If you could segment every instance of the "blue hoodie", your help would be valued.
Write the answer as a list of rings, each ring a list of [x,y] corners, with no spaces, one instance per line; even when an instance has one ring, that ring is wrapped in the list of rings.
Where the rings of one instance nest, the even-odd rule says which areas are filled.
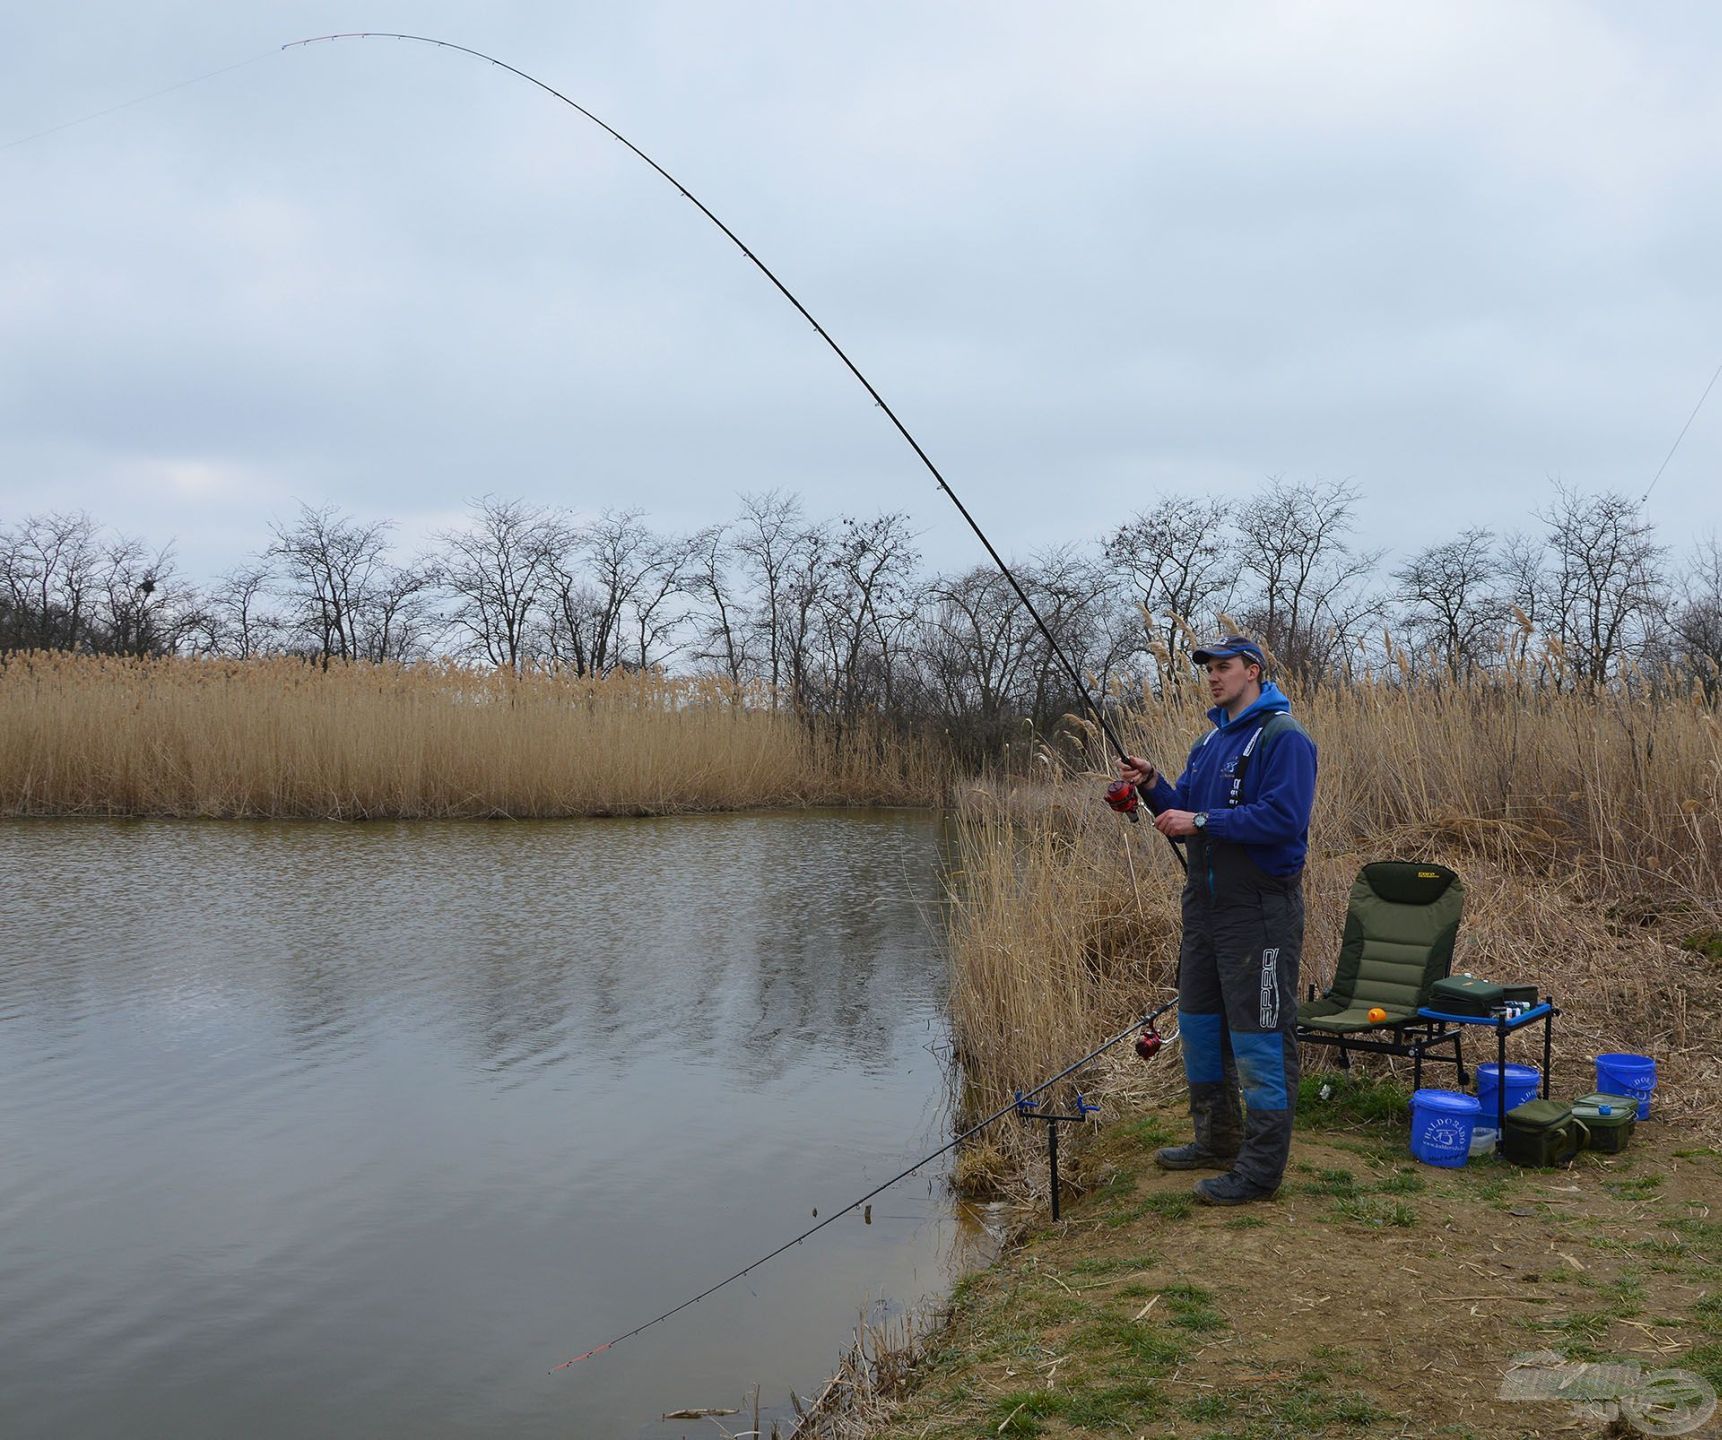
[[[1159,776],[1146,799],[1155,814],[1171,808],[1209,814],[1205,835],[1213,840],[1241,844],[1254,862],[1270,875],[1291,876],[1301,871],[1307,851],[1308,825],[1315,789],[1317,758],[1314,743],[1300,729],[1286,728],[1258,745],[1247,766],[1238,806],[1229,806],[1231,779],[1239,757],[1250,739],[1274,712],[1290,712],[1290,701],[1273,683],[1267,682],[1259,699],[1234,719],[1219,706],[1207,712],[1215,728],[1192,748],[1183,774],[1175,787]]]

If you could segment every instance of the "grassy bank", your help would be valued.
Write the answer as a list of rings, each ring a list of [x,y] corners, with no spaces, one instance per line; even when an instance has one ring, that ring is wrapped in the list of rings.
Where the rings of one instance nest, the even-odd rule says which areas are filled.
[[[1678,1367],[1722,1388],[1722,1220],[1711,1207],[1722,1185],[1722,1152],[1684,1141],[1678,1128],[1650,1121],[1621,1156],[1583,1155],[1569,1171],[1528,1171],[1490,1161],[1447,1172],[1412,1163],[1396,1097],[1342,1083],[1330,1103],[1305,1103],[1287,1182],[1276,1200],[1237,1211],[1194,1206],[1188,1176],[1157,1171],[1149,1153],[1179,1130],[1179,1116],[1152,1111],[1106,1129],[1083,1157],[1087,1194],[957,1291],[948,1321],[867,1405],[872,1440],[953,1440],[987,1436],[1159,1435],[1229,1440],[1378,1435],[1504,1440],[1554,1433],[1637,1433],[1582,1416],[1572,1400],[1504,1400],[1500,1388],[1515,1355],[1548,1350],[1567,1362],[1637,1364],[1650,1373]]]
[[[647,813],[807,804],[935,804],[946,784],[934,747],[870,729],[815,729],[733,687],[642,674],[590,680],[549,673],[478,672],[457,666],[336,665],[327,669],[289,660],[245,662],[98,658],[55,654],[8,656],[0,667],[0,813],[12,815],[334,818],[542,817]]]
[[[1701,693],[1665,688],[1646,695],[1560,693],[1535,685],[1529,664],[1499,680],[1452,687],[1357,685],[1303,696],[1296,707],[1321,748],[1321,776],[1308,870],[1304,982],[1331,980],[1349,887],[1363,862],[1422,857],[1453,865],[1469,886],[1458,968],[1544,987],[1560,1003],[1552,1085],[1558,1097],[1593,1088],[1592,1056],[1607,1049],[1646,1052],[1659,1059],[1658,1115],[1622,1157],[1584,1155],[1569,1171],[1536,1172],[1487,1161],[1451,1173],[1416,1165],[1406,1152],[1407,1062],[1375,1061],[1324,1102],[1307,1073],[1288,1181],[1277,1200],[1238,1212],[1194,1206],[1189,1175],[1155,1170],[1151,1149],[1188,1134],[1176,1047],[1151,1067],[1117,1051],[1083,1081],[1113,1116],[1075,1161],[1083,1198],[959,1289],[950,1314],[852,1432],[886,1440],[1002,1435],[1186,1435],[1238,1440],[1314,1435],[1520,1437],[1589,1424],[1566,1403],[1501,1401],[1498,1390],[1514,1353],[1551,1349],[1566,1359],[1683,1367],[1722,1387],[1722,1224],[1711,1208],[1722,1186],[1722,727]],[[1034,780],[974,786],[963,797],[951,911],[953,1023],[970,1107],[991,1108],[1172,992],[1181,870],[1153,831],[1128,827],[1097,804],[1100,781],[1068,752],[1046,746]],[[1039,1127],[1000,1126],[959,1162],[959,1179],[1023,1196],[1045,1216]],[[1131,705],[1122,725],[1129,747],[1175,770],[1204,725],[1205,697],[1193,686]],[[1332,1064],[1327,1052],[1305,1051],[1306,1070]]]

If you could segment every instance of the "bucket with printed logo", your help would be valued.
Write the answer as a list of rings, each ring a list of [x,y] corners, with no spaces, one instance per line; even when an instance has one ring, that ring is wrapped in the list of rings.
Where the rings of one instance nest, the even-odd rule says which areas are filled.
[[[1462,1167],[1469,1157],[1473,1135],[1480,1107],[1476,1097],[1461,1092],[1432,1088],[1415,1090],[1411,1098],[1410,1152],[1417,1160],[1433,1166]]]

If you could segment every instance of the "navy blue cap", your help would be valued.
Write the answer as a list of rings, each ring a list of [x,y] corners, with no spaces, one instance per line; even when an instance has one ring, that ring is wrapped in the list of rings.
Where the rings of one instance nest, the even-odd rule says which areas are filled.
[[[1193,652],[1193,658],[1197,664],[1205,664],[1211,660],[1240,656],[1252,660],[1265,670],[1266,662],[1263,653],[1254,642],[1242,637],[1233,636],[1206,644]]]

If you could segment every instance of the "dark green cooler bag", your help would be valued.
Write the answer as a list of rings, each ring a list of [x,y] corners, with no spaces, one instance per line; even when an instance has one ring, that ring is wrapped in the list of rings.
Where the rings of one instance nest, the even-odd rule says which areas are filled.
[[[1504,992],[1502,985],[1467,975],[1440,978],[1432,983],[1428,1008],[1447,1014],[1470,1017],[1488,1018],[1494,1008],[1502,1003]]]
[[[1637,1102],[1635,1098],[1594,1091],[1573,1101],[1573,1112],[1588,1133],[1586,1143],[1590,1150],[1605,1153],[1617,1153],[1627,1148],[1636,1123]]]
[[[1572,1105],[1546,1099],[1533,1099],[1506,1112],[1502,1148],[1505,1157],[1523,1166],[1547,1168],[1567,1164],[1585,1144],[1586,1125],[1576,1117]]]

